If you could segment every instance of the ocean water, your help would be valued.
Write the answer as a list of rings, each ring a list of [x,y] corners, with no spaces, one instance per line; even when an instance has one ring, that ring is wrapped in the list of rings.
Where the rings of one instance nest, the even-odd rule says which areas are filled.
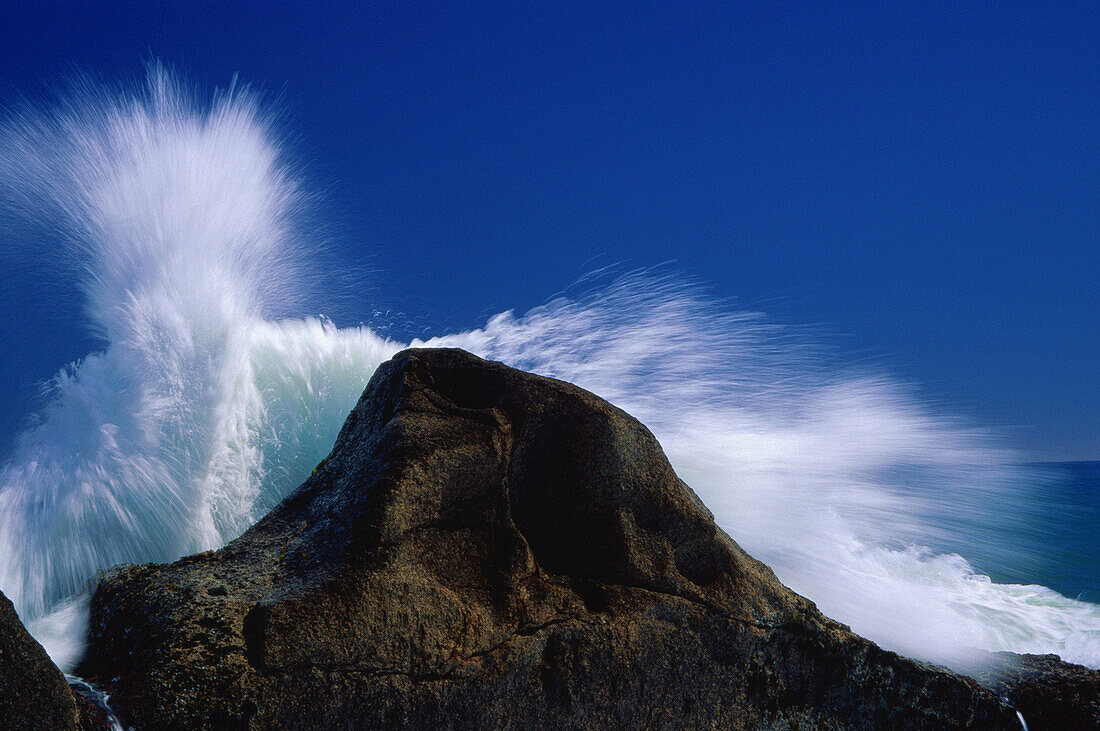
[[[1024,465],[989,432],[927,406],[901,383],[823,358],[814,341],[757,313],[733,310],[672,277],[637,271],[523,313],[501,312],[478,328],[403,344],[365,327],[341,327],[324,318],[287,315],[288,303],[300,302],[317,246],[304,222],[309,200],[257,101],[239,89],[203,99],[187,94],[170,75],[154,67],[144,89],[81,88],[55,107],[14,113],[0,128],[0,194],[7,214],[31,219],[50,235],[22,244],[70,274],[83,294],[88,327],[106,345],[57,372],[46,406],[19,438],[0,476],[0,587],[59,665],[71,669],[82,651],[89,582],[97,571],[121,562],[167,561],[231,541],[302,481],[328,450],[376,365],[407,345],[455,346],[590,389],[635,415],[656,434],[673,464],[735,540],[823,610],[889,649],[937,662],[965,664],[975,648],[1054,653],[1100,668],[1100,626],[1093,524],[1096,513],[1095,466]]]
[[[1010,584],[1038,584],[1052,589],[1065,596],[1092,603],[1100,603],[1100,460],[1027,464],[1022,467],[1030,478],[1015,491],[1007,491],[997,509],[965,511],[932,519],[944,521],[943,539],[932,542],[938,550],[957,552],[967,556],[976,569],[996,582]]]
[[[1050,470],[1050,481],[1039,488],[1038,495],[1022,510],[1029,523],[1020,530],[1020,544],[1028,560],[1020,566],[1032,579],[1055,589],[1066,596],[1093,603],[1100,603],[1100,462],[1096,461],[1058,463],[1044,466]],[[1009,566],[997,566],[992,575],[1016,582],[1018,574]]]

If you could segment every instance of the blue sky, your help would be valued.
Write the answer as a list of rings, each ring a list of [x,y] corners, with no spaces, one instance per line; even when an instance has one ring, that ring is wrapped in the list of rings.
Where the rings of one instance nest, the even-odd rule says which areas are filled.
[[[305,164],[339,260],[369,272],[366,285],[336,311],[341,321],[394,322],[397,336],[434,334],[479,325],[495,311],[534,307],[597,266],[645,267],[662,264],[706,284],[712,294],[822,333],[843,360],[894,373],[939,406],[1005,432],[1034,458],[1100,458],[1100,299],[1096,295],[1100,269],[1100,6],[1085,3],[786,4],[418,3],[345,5],[333,3],[0,3],[0,102],[43,97],[76,70],[111,81],[138,78],[145,60],[161,59],[204,87],[226,86],[235,73],[279,105],[291,153]],[[13,277],[9,268],[0,297],[0,450],[33,406],[37,383],[94,346],[82,328],[77,294],[62,282]]]

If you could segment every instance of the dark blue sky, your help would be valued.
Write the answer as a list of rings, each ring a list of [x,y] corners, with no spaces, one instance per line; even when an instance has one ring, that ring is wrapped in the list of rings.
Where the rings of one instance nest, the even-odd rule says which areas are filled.
[[[453,4],[64,3],[0,3],[0,101],[42,96],[76,70],[111,80],[138,78],[145,60],[160,58],[203,86],[225,86],[235,74],[279,102],[290,147],[323,194],[338,257],[370,270],[370,284],[341,309],[343,324],[387,310],[402,336],[476,326],[496,311],[533,307],[598,265],[650,266],[674,260],[673,269],[705,282],[715,295],[824,332],[844,359],[897,373],[942,407],[1008,433],[1035,458],[1100,458],[1100,299],[1096,295],[1100,269],[1100,6],[1089,3],[953,3],[791,4],[505,3]],[[73,291],[55,281],[9,283],[0,295],[0,443],[5,449],[32,402],[36,383],[89,349]]]

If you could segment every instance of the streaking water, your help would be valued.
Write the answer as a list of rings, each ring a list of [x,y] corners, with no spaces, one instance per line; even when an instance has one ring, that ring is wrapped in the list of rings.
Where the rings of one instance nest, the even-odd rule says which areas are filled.
[[[302,199],[255,104],[246,93],[224,94],[205,106],[187,97],[163,71],[154,68],[143,93],[87,92],[57,111],[17,115],[0,137],[0,187],[11,209],[56,227],[81,281],[91,325],[108,346],[56,375],[50,402],[37,425],[23,433],[0,478],[0,586],[60,666],[70,668],[79,655],[86,619],[86,587],[96,571],[121,562],[164,561],[229,542],[301,482],[324,455],[375,367],[403,346],[362,327],[341,329],[321,319],[272,319],[276,306],[295,299],[294,264],[309,252],[309,241],[295,232]],[[580,384],[633,413],[655,432],[682,478],[696,489],[724,528],[790,586],[854,630],[905,654],[943,662],[961,661],[970,647],[1058,653],[1067,659],[1100,667],[1100,606],[1064,597],[1043,587],[991,583],[959,556],[924,549],[952,536],[943,509],[984,510],[1027,480],[983,435],[933,414],[895,383],[826,366],[811,347],[753,313],[734,312],[669,279],[639,272],[575,299],[557,299],[522,316],[503,312],[478,330],[440,337],[424,344],[461,346],[489,358]]]

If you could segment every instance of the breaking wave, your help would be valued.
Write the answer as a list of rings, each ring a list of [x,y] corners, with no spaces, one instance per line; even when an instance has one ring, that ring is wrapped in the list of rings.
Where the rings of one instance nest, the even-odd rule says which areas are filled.
[[[71,669],[81,652],[89,581],[97,571],[124,562],[168,561],[231,541],[303,480],[324,455],[376,366],[405,346],[364,327],[341,328],[326,319],[279,317],[301,294],[300,267],[314,245],[301,224],[305,200],[254,96],[237,88],[203,101],[160,68],[153,68],[143,89],[105,91],[88,85],[54,108],[13,114],[0,133],[0,191],[8,211],[34,220],[62,237],[49,259],[73,272],[84,294],[88,323],[106,345],[56,374],[45,409],[22,434],[0,476],[0,587],[59,665]],[[479,329],[411,344],[460,346],[485,357],[579,384],[634,414],[655,433],[681,477],[698,492],[723,528],[790,586],[855,631],[904,654],[951,664],[964,662],[969,648],[1058,653],[1068,660],[1100,667],[1100,608],[1041,587],[993,583],[959,555],[932,550],[951,523],[936,516],[991,509],[1022,490],[1028,478],[985,434],[934,413],[898,383],[833,364],[805,340],[756,313],[736,311],[671,278],[639,271],[523,313],[500,313]]]

